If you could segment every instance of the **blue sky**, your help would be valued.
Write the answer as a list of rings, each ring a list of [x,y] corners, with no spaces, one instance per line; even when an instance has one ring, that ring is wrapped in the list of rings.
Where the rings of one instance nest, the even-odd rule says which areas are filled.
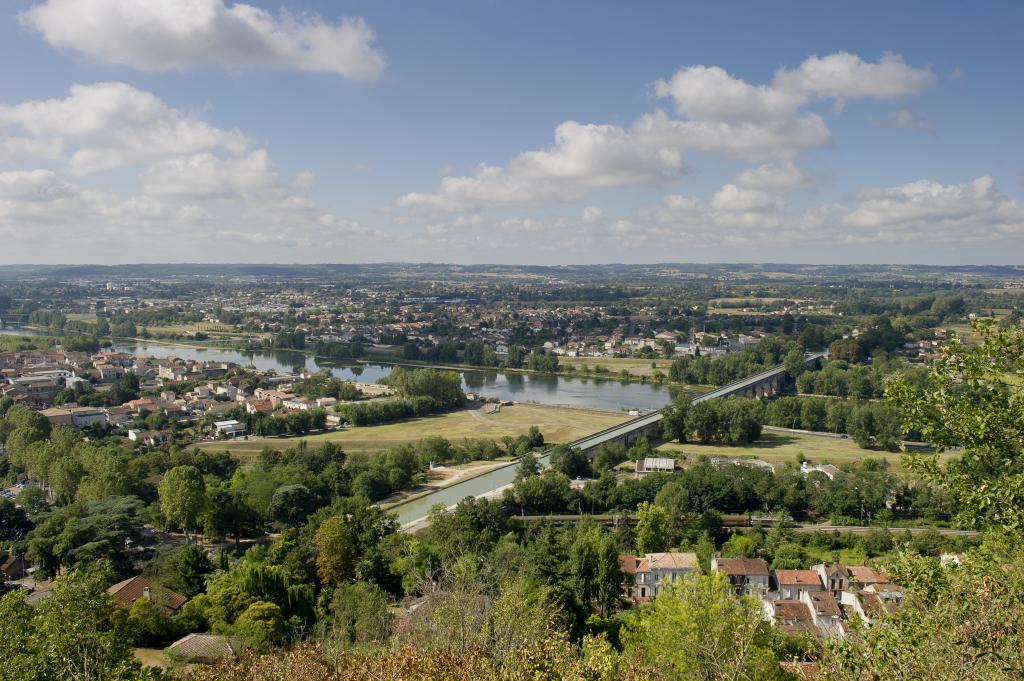
[[[551,263],[713,261],[1019,263],[1024,249],[1024,145],[1019,131],[1022,6],[1018,3],[841,3],[401,2],[231,2],[227,0],[21,0],[5,3],[0,22],[0,262],[345,262],[386,260]]]

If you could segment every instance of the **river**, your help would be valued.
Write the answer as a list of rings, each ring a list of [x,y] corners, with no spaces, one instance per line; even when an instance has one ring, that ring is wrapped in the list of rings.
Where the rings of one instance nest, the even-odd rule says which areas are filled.
[[[505,400],[616,411],[637,409],[643,411],[658,409],[670,403],[677,392],[676,388],[646,383],[624,382],[612,379],[592,379],[487,370],[459,370],[465,390]],[[361,363],[347,364],[318,362],[315,358],[298,352],[282,350],[245,353],[235,350],[181,346],[155,342],[118,340],[113,344],[115,350],[133,354],[203,361],[227,361],[261,370],[288,373],[298,370],[316,371],[325,369],[338,378],[373,383],[390,372],[392,366],[385,363]],[[1,334],[22,335],[41,335],[32,329],[7,327],[0,330]]]

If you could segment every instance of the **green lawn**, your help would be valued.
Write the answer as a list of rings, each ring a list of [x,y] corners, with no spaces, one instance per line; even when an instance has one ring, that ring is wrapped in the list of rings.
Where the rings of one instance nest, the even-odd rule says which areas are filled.
[[[837,465],[859,461],[868,457],[888,459],[893,472],[905,472],[900,461],[903,456],[899,453],[861,449],[853,440],[828,438],[808,435],[765,431],[761,439],[750,445],[735,447],[720,445],[711,445],[668,443],[659,446],[659,451],[678,457],[685,455],[688,460],[694,460],[701,455],[760,459],[775,465],[796,462],[799,453],[814,463],[829,463]],[[952,456],[946,453],[945,458]]]
[[[199,444],[202,449],[228,452],[243,461],[256,455],[266,446],[280,450],[294,446],[299,439],[307,440],[311,445],[324,440],[340,443],[347,452],[376,452],[431,436],[442,436],[457,444],[467,438],[497,440],[506,435],[515,436],[526,433],[532,425],[538,426],[548,442],[568,442],[624,421],[630,417],[623,413],[595,411],[540,405],[524,405],[504,406],[499,414],[471,413],[465,410],[388,424],[361,427],[312,435],[301,438],[256,438],[242,441],[222,441]]]
[[[573,364],[578,370],[592,371],[598,365],[608,370],[609,375],[617,375],[624,369],[636,376],[651,376],[655,369],[661,370],[663,374],[667,374],[672,363],[672,359],[643,359],[604,357],[560,357],[560,364],[563,368]]]

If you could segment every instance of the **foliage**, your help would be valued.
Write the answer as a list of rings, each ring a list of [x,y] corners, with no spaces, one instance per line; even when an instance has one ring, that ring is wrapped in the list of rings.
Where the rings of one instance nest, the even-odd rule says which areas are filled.
[[[649,606],[643,607],[636,616],[630,619],[622,633],[626,654],[638,658],[667,679],[745,680],[754,681],[785,677],[768,644],[767,624],[761,616],[759,604],[751,597],[737,597],[733,588],[721,573],[714,572],[708,575],[692,573],[681,579],[672,581]]]
[[[909,467],[929,481],[942,486],[960,503],[962,521],[980,527],[1000,526],[1018,528],[1024,527],[1024,391],[1019,380],[1024,374],[1024,327],[999,328],[990,322],[977,322],[973,328],[982,338],[977,345],[968,345],[956,337],[949,343],[929,371],[927,386],[919,393],[905,377],[896,377],[887,386],[887,399],[902,412],[908,429],[916,429],[940,451],[950,447],[963,447],[961,456],[942,467],[936,455],[914,455],[907,458]]]

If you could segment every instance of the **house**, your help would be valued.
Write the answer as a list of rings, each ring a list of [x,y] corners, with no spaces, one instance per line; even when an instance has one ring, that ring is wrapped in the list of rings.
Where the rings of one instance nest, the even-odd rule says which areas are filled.
[[[233,439],[246,434],[246,428],[245,424],[233,419],[229,420],[214,422],[214,424],[217,434]]]
[[[807,604],[797,599],[783,599],[771,601],[762,601],[763,610],[766,619],[783,632],[791,634],[816,633],[813,617]]]
[[[52,408],[44,409],[38,413],[47,418],[52,426],[66,426],[73,427],[74,423],[71,410],[65,408],[56,407]]]
[[[165,444],[170,441],[170,434],[168,431],[150,430],[143,431],[138,429],[130,429],[128,432],[128,439],[133,442],[139,442],[145,445],[153,447]]]
[[[187,601],[186,597],[162,586],[143,576],[135,576],[117,583],[107,589],[107,593],[113,596],[115,600],[125,607],[130,608],[135,602],[141,598],[151,601],[169,614],[178,610]]]
[[[875,626],[883,618],[892,612],[893,604],[881,598],[875,593],[864,591],[845,591],[840,594],[840,603],[846,612],[856,614],[868,627]]]
[[[824,587],[817,572],[810,570],[774,570],[774,579],[776,588],[780,600],[798,600],[805,591],[823,591]]]
[[[821,564],[815,565],[812,569],[816,571],[819,577],[827,590],[837,597],[840,592],[846,590],[850,584],[850,576],[849,568],[843,565],[842,564]]]
[[[847,571],[849,575],[849,581],[851,588],[862,589],[870,585],[877,585],[886,584],[888,581],[884,576],[872,568],[867,566],[848,566]]]
[[[21,555],[15,555],[3,549],[0,549],[0,582],[20,579],[26,576],[29,565]]]
[[[627,585],[626,596],[636,601],[641,602],[655,598],[669,581],[681,578],[697,569],[698,561],[696,553],[673,552],[647,553],[643,558],[627,555],[619,556],[620,565],[625,573],[633,576],[633,584]]]
[[[807,605],[811,613],[815,625],[827,636],[841,636],[845,634],[844,617],[836,596],[826,590],[818,592],[804,592],[799,600]]]
[[[642,474],[652,472],[672,472],[675,468],[675,459],[666,457],[649,457],[636,461],[635,466],[635,473]]]
[[[763,559],[741,558],[713,558],[712,563],[712,569],[724,573],[739,595],[757,595],[767,593],[770,587],[770,571],[767,564]]]
[[[225,658],[235,659],[241,649],[241,641],[236,637],[211,634],[204,634],[192,633],[180,639],[167,648],[168,654],[174,659],[181,662],[195,664],[199,663],[209,664]]]
[[[256,399],[254,400],[250,400],[245,403],[247,413],[252,414],[256,413],[271,414],[275,411],[276,406],[273,400],[267,399]]]
[[[71,412],[73,424],[77,429],[97,423],[105,424],[107,421],[107,416],[105,410],[100,407],[77,407],[70,410]]]
[[[125,369],[121,366],[109,364],[99,364],[94,367],[100,381],[106,383],[113,382],[119,380],[125,376]]]
[[[117,427],[121,427],[127,425],[131,420],[134,412],[130,407],[120,406],[110,407],[105,409],[107,423],[112,426]]]

